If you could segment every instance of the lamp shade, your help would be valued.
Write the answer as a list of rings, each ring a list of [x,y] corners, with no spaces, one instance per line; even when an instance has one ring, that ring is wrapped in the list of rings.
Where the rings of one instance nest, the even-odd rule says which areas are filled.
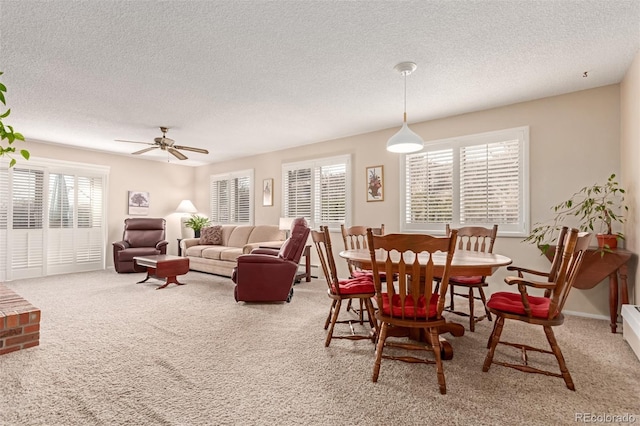
[[[279,229],[288,231],[290,230],[292,225],[295,218],[287,218],[281,217],[279,220]]]
[[[406,122],[404,122],[400,130],[387,141],[387,150],[396,153],[409,153],[421,150],[424,146],[423,140],[414,132],[409,128]]]
[[[177,213],[197,213],[197,210],[193,203],[189,200],[182,200],[176,210]]]

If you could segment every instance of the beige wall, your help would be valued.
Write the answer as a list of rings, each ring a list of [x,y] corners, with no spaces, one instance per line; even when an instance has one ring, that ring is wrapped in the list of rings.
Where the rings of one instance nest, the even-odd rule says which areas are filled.
[[[135,157],[114,155],[93,151],[75,149],[28,140],[25,146],[33,157],[46,158],[101,165],[110,167],[107,202],[107,222],[108,230],[106,252],[107,267],[113,267],[113,259],[111,242],[121,240],[124,220],[128,215],[127,191],[132,190],[150,192],[150,208],[148,217],[164,217],[167,221],[167,239],[169,243],[168,253],[177,255],[177,240],[180,236],[179,214],[173,213],[182,199],[194,199],[194,176],[195,172],[193,168],[171,163],[141,160]],[[200,209],[206,207],[195,204]]]
[[[533,222],[542,221],[550,217],[550,207],[565,199],[582,186],[605,180],[612,173],[619,173],[620,158],[619,143],[620,138],[619,85],[612,85],[595,89],[415,124],[410,127],[427,141],[526,125],[530,125],[530,155],[531,217]],[[352,223],[374,225],[384,223],[388,232],[398,231],[400,221],[399,156],[386,151],[386,140],[396,132],[396,128],[281,151],[197,168],[197,180],[204,182],[210,174],[253,168],[257,185],[265,178],[275,178],[274,207],[262,207],[260,193],[256,194],[256,223],[276,223],[282,211],[281,163],[351,153],[353,165],[353,197],[354,203]],[[512,257],[515,264],[544,270],[549,268],[549,263],[533,246],[522,243],[520,238],[500,238],[494,250]],[[591,290],[573,292],[566,307],[569,310],[604,316],[608,315],[608,291],[605,284]],[[385,198],[384,202],[366,202],[365,167],[384,164]],[[503,290],[505,271],[501,271],[492,278],[491,291]],[[200,205],[208,199],[206,185],[198,185],[196,199]],[[342,247],[340,235],[334,235],[334,246]]]
[[[353,224],[376,225],[384,223],[388,232],[399,231],[399,172],[400,156],[386,152],[386,140],[398,130],[394,128],[221,163],[193,168],[123,156],[67,148],[29,141],[29,148],[33,156],[92,163],[110,166],[107,264],[112,267],[111,242],[121,238],[123,220],[127,215],[126,192],[131,189],[151,192],[151,216],[164,217],[168,220],[169,253],[176,253],[176,240],[180,235],[178,215],[173,212],[181,199],[190,198],[201,211],[207,212],[209,203],[208,185],[209,175],[254,168],[256,188],[260,188],[263,178],[274,178],[274,206],[263,207],[260,190],[255,195],[255,224],[277,223],[282,211],[282,191],[281,168],[282,163],[351,153],[353,168]],[[610,173],[620,173],[620,85],[612,85],[595,89],[410,125],[427,141],[526,125],[530,125],[530,156],[531,216],[533,223],[549,218],[551,206],[565,199],[582,186],[606,179]],[[511,256],[515,264],[543,270],[548,269],[549,263],[533,246],[522,243],[520,238],[499,238],[494,251]],[[608,316],[608,293],[605,284],[590,290],[573,292],[567,306],[567,310],[602,316]],[[365,167],[384,165],[385,200],[381,202],[366,202]],[[506,271],[502,270],[491,278],[491,291],[503,290]],[[340,236],[334,235],[335,246],[341,247]],[[343,274],[347,268],[340,262]]]
[[[629,218],[625,227],[626,237],[626,247],[637,254],[640,249],[640,197],[636,194],[640,188],[640,169],[637,164],[640,156],[640,53],[638,53],[620,85],[621,99],[621,169],[623,186],[627,189],[627,199],[630,205]],[[638,274],[636,257],[633,262],[635,266],[630,273],[630,281],[634,286],[634,295],[629,299],[633,303],[635,298],[635,304],[640,304],[640,278]]]

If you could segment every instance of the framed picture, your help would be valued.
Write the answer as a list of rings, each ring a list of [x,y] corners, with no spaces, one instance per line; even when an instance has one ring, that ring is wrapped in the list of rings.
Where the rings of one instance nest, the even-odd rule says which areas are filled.
[[[383,165],[373,166],[366,168],[367,196],[367,202],[374,201],[384,201],[384,188]]]
[[[274,179],[270,178],[268,179],[264,179],[263,182],[263,206],[273,206],[273,180]]]
[[[150,202],[149,199],[149,192],[133,191],[128,191],[128,215],[148,215]]]

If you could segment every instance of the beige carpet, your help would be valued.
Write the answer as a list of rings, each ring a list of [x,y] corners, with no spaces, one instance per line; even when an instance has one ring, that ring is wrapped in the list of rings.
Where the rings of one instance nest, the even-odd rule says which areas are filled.
[[[440,396],[433,366],[415,365],[383,360],[379,383],[371,383],[374,349],[369,341],[336,340],[325,349],[323,324],[329,305],[322,280],[296,285],[292,304],[244,304],[233,301],[233,283],[225,278],[192,272],[182,278],[188,285],[155,291],[158,281],[135,285],[143,275],[104,271],[11,282],[5,284],[42,310],[41,346],[0,356],[0,425],[251,425],[415,425],[438,424],[483,425],[545,425],[574,424],[576,412],[597,415],[633,414],[640,423],[640,363],[620,334],[610,334],[607,321],[571,317],[555,332],[578,391],[569,391],[561,379],[520,372],[494,365],[487,374],[481,371],[490,324],[483,320],[475,333],[451,339],[455,352],[454,359],[445,363],[448,394]],[[535,343],[544,340],[542,330],[529,326],[508,323],[502,336],[523,338]],[[518,358],[514,349],[503,347],[496,356]],[[415,368],[424,372],[416,378]]]

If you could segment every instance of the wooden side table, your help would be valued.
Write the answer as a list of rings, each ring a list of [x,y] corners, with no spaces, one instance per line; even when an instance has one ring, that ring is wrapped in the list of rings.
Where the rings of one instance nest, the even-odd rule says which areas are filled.
[[[591,289],[597,285],[608,277],[609,287],[609,295],[610,325],[612,334],[617,332],[617,326],[618,312],[621,304],[629,304],[627,276],[628,272],[628,262],[634,253],[622,248],[613,249],[610,251],[602,251],[596,248],[590,248],[585,255],[580,270],[573,286],[574,288],[583,289]],[[551,246],[546,255],[551,261],[555,252],[555,246]]]

